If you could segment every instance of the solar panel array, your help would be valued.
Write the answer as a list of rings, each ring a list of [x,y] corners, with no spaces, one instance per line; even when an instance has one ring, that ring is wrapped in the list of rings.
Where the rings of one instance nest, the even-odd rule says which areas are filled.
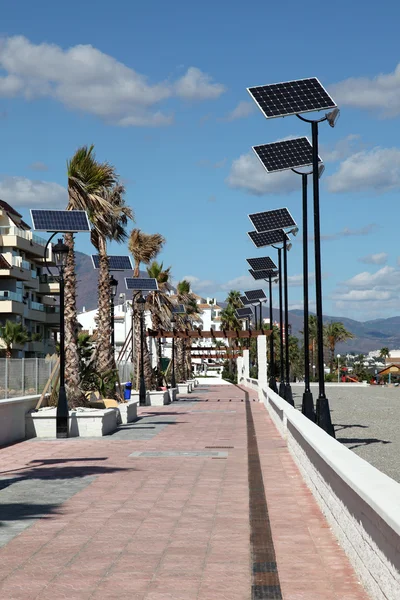
[[[153,291],[158,290],[158,286],[156,278],[125,278],[126,287],[128,290],[145,291]]]
[[[255,280],[259,280],[264,279],[266,280],[270,278],[275,278],[279,273],[278,271],[273,269],[256,271],[249,269],[249,271],[252,276]]]
[[[51,210],[31,209],[31,217],[33,225],[33,229],[38,231],[57,232],[86,232],[90,231],[90,227],[87,215],[85,211],[71,210],[72,211],[56,210]]]
[[[272,143],[253,147],[254,151],[268,172],[277,172],[289,169],[308,166],[313,164],[312,145],[306,137],[299,138]]]
[[[251,304],[245,295],[241,296],[240,295],[240,299],[243,305],[246,306],[247,306]]]
[[[275,269],[277,268],[274,262],[273,261],[270,257],[255,257],[257,258],[252,258],[246,259],[252,269],[256,270],[264,270]]]
[[[172,313],[179,314],[184,314],[186,313],[185,308],[183,304],[179,304],[172,307]]]
[[[253,316],[253,312],[251,308],[247,307],[243,308],[236,309],[236,316],[241,319],[242,318],[248,318]]]
[[[266,296],[263,290],[259,289],[260,290],[255,290],[245,291],[244,293],[247,298],[250,302],[253,302],[261,300],[266,298]]]
[[[248,88],[248,91],[267,119],[309,112],[335,108],[336,104],[321,84],[317,78],[304,79]]]
[[[281,229],[278,230],[260,233],[253,231],[248,232],[249,236],[257,248],[263,247],[277,243],[281,243],[284,239],[289,240],[289,236]]]
[[[250,214],[249,217],[255,228],[258,233],[296,226],[295,222],[287,208],[282,208],[268,211]]]
[[[131,259],[129,256],[108,256],[109,264],[109,271],[116,271],[133,270]],[[99,255],[92,255],[92,259],[93,265],[95,269],[99,269],[100,263],[100,259]]]

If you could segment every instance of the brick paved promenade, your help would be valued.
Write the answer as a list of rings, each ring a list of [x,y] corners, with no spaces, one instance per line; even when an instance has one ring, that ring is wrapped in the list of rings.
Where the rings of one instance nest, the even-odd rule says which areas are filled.
[[[292,459],[263,406],[253,401],[253,396],[234,386],[203,386],[184,400],[162,408],[140,409],[142,419],[103,439],[46,441],[28,441],[0,449],[0,599],[5,600],[252,600],[282,599],[287,600],[361,600],[367,597],[303,481]]]

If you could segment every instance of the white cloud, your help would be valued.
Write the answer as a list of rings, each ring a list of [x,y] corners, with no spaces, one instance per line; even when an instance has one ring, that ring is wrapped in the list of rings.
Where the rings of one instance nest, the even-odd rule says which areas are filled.
[[[224,283],[219,286],[222,291],[239,290],[248,290],[253,288],[255,281],[252,276],[248,275],[244,275],[228,281]]]
[[[332,295],[332,299],[337,300],[350,302],[369,301],[384,301],[389,300],[395,297],[393,292],[376,289],[372,289],[368,290],[351,290],[343,293],[337,292]]]
[[[48,166],[44,163],[40,161],[36,161],[38,162],[35,162],[30,165],[29,166],[30,169],[36,171],[48,171]]]
[[[68,200],[67,189],[56,183],[37,180],[33,180],[23,177],[14,177],[8,176],[0,179],[0,198],[15,207],[20,207],[37,208],[44,207],[51,208],[65,208]]]
[[[299,177],[289,170],[271,174],[266,171],[259,160],[252,151],[241,156],[233,161],[230,172],[226,181],[231,188],[236,188],[243,189],[250,193],[258,196],[272,194],[282,194],[291,192],[299,189],[300,182]]]
[[[22,96],[28,100],[43,97],[49,97],[57,100],[70,109],[84,111],[120,126],[152,126],[169,125],[174,117],[154,107],[170,97],[178,97],[187,100],[204,100],[217,98],[226,90],[223,85],[212,81],[211,77],[195,67],[189,67],[185,75],[174,82],[166,81],[152,83],[143,75],[90,45],[78,45],[65,50],[54,44],[34,44],[21,35],[2,39],[0,43],[0,67],[6,74],[0,77],[0,96],[7,97]]]
[[[244,118],[255,112],[256,107],[254,102],[245,101],[241,101],[231,112],[229,112],[225,120],[230,121],[239,119]]]
[[[343,283],[349,288],[364,289],[368,290],[373,288],[384,289],[384,290],[389,288],[400,289],[400,269],[389,266],[384,266],[375,273],[371,273],[367,271],[358,274]]]
[[[371,264],[382,265],[386,264],[386,263],[388,259],[388,254],[384,252],[380,252],[382,253],[371,254],[366,256],[359,259],[359,263],[360,262],[367,264]]]
[[[192,289],[196,292],[197,290],[202,291],[206,290],[210,291],[211,290],[215,290],[216,286],[215,282],[211,280],[201,279],[195,276],[191,275],[185,275],[181,280],[187,280],[190,284]]]
[[[335,162],[342,160],[355,152],[355,150],[361,150],[361,136],[358,134],[350,134],[342,139],[336,142],[335,146],[330,146],[321,144],[319,148],[321,157],[325,163],[331,162]]]
[[[376,193],[380,193],[396,189],[400,187],[400,149],[376,147],[368,151],[362,151],[354,154],[343,161],[340,166],[337,172],[326,178],[326,183],[329,191],[333,193],[339,193],[353,191],[373,191]]]
[[[333,85],[328,88],[339,105],[345,105],[365,109],[380,111],[381,116],[386,117],[394,117],[400,114],[400,64],[398,64],[393,72],[388,74],[381,74],[373,78],[362,77],[356,78],[350,78]]]

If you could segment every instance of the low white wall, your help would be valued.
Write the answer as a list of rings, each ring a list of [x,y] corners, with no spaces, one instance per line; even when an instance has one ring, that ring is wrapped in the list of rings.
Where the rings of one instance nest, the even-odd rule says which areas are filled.
[[[288,447],[324,514],[353,565],[365,588],[372,598],[378,600],[391,600],[400,599],[400,485],[359,457],[327,434],[271,390],[262,390],[264,403],[278,429],[287,442]]]
[[[23,397],[1,400],[0,401],[0,446],[12,443],[16,441],[25,439],[25,417],[26,413],[35,408],[40,396],[41,395],[32,395]]]

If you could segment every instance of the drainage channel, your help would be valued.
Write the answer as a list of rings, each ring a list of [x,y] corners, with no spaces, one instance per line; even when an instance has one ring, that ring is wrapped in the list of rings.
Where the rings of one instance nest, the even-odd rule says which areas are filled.
[[[276,557],[273,542],[266,499],[254,422],[250,402],[246,392],[246,412],[247,434],[248,460],[249,504],[250,532],[252,578],[252,600],[282,600],[282,596],[276,562]]]

